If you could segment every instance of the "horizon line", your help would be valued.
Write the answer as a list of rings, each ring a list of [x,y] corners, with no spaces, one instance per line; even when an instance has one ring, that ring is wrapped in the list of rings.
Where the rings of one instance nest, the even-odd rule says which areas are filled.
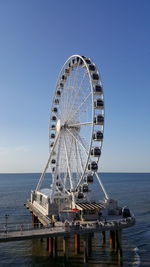
[[[100,172],[97,173],[101,173],[142,173],[140,174],[145,173],[149,174],[150,172],[150,171],[146,172],[148,171],[144,172],[140,171],[142,172],[133,171],[129,172],[131,171],[104,171]],[[0,172],[0,174],[33,174],[31,173],[35,174],[36,173],[40,174],[43,172]],[[50,173],[52,172],[48,172],[46,173]]]

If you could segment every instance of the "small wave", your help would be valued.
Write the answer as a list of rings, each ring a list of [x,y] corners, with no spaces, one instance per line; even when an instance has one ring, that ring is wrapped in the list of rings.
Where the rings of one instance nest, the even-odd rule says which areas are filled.
[[[138,247],[135,247],[133,250],[134,254],[132,266],[137,267],[139,267],[141,262],[140,257],[138,253],[139,250]]]

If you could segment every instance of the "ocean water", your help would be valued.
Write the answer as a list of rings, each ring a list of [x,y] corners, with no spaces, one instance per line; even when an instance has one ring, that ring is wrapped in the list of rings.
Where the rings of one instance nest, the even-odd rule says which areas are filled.
[[[123,231],[123,266],[132,266],[136,267],[141,266],[150,266],[150,173],[102,173],[101,176],[102,181],[110,197],[119,201],[119,205],[123,206],[128,205],[131,210],[134,214],[136,218],[136,225]],[[40,174],[34,173],[36,174],[0,174],[0,228],[3,229],[5,222],[5,214],[9,215],[7,220],[8,222],[8,226],[15,226],[21,223],[31,223],[31,215],[29,211],[25,209],[24,204],[30,197],[31,190],[34,189],[38,181]],[[0,267],[15,266],[30,266],[84,266],[82,258],[82,255],[70,258],[68,263],[64,263],[62,256],[55,260],[50,259],[46,250],[46,241],[41,242],[40,240],[29,240],[27,241],[23,241],[4,243],[0,243]],[[88,263],[86,266],[99,266],[103,267],[107,266],[111,267],[119,265],[118,264],[115,258],[111,253],[107,245],[103,248],[100,241],[100,235],[96,234],[93,240],[93,250]],[[100,196],[96,184],[94,190],[97,198]],[[50,178],[48,174],[46,181],[47,185],[50,184]]]

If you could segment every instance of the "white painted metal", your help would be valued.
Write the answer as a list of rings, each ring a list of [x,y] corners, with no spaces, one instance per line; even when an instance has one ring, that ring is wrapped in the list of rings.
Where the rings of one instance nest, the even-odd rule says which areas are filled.
[[[53,147],[49,156],[47,163],[43,172],[40,177],[39,181],[37,185],[36,190],[37,192],[39,190],[43,181],[47,170],[49,166],[52,154],[57,143],[59,137],[59,133],[56,139]]]
[[[95,141],[93,138],[93,132],[100,130],[103,134],[104,130],[104,124],[100,125],[94,124],[94,117],[99,114],[104,115],[104,108],[100,109],[94,107],[94,100],[100,98],[104,101],[103,92],[100,96],[92,93],[95,84],[103,86],[102,85],[101,79],[97,80],[93,79],[92,74],[96,73],[100,76],[95,64],[88,58],[77,55],[73,55],[64,63],[57,80],[55,93],[54,95],[50,118],[49,137],[53,132],[56,136],[52,148],[51,146],[52,141],[50,137],[50,155],[43,173],[42,174],[38,183],[36,190],[40,189],[46,173],[50,166],[54,177],[52,183],[53,194],[52,201],[54,201],[55,193],[60,194],[60,198],[64,195],[72,196],[72,208],[76,200],[75,197],[80,185],[84,184],[84,178],[88,173],[88,165],[92,160],[91,151],[91,147],[98,146],[101,150],[103,141],[97,141],[95,146]],[[97,173],[95,174],[103,191],[106,199],[108,199],[108,196]],[[58,175],[63,188],[62,193],[56,185],[56,179]],[[51,158],[54,153],[56,156],[56,167],[51,166]],[[89,59],[96,69],[94,72],[89,70]],[[56,116],[56,121],[51,122],[52,116]],[[98,164],[99,157],[95,157],[94,161]],[[56,96],[59,89],[60,91],[60,96]],[[55,100],[59,99],[59,103],[55,104]],[[53,124],[53,129],[51,126]]]

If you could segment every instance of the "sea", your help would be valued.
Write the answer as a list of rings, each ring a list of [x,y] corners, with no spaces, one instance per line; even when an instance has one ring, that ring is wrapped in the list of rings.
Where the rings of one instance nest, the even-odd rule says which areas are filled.
[[[123,232],[123,237],[122,241],[123,245],[123,266],[141,267],[150,266],[150,173],[101,173],[100,177],[110,198],[118,200],[119,206],[128,206],[134,214],[136,219],[136,223],[133,227],[125,229]],[[46,240],[41,240],[37,239],[31,240],[4,243],[0,243],[0,267],[14,266],[27,267],[36,266],[40,267],[55,266],[80,266],[103,267],[107,266],[111,267],[120,265],[110,250],[108,244],[104,247],[102,247],[100,234],[96,234],[93,238],[92,244],[93,248],[87,264],[83,263],[82,255],[74,256],[69,258],[68,262],[64,262],[63,257],[59,257],[55,260],[50,258],[46,249]],[[2,230],[7,220],[8,227],[16,227],[23,222],[25,224],[31,224],[31,215],[24,205],[27,199],[30,199],[31,190],[34,190],[40,176],[39,173],[26,173],[21,174],[0,174],[0,229]],[[95,194],[99,199],[99,188],[95,185]],[[50,179],[47,175],[47,185],[50,185]]]

